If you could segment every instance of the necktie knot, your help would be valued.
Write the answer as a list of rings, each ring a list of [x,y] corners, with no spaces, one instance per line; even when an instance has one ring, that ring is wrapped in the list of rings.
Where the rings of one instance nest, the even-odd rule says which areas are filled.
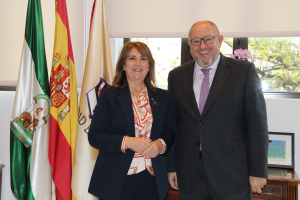
[[[204,76],[208,76],[209,74],[210,68],[205,68],[200,70],[203,72]]]

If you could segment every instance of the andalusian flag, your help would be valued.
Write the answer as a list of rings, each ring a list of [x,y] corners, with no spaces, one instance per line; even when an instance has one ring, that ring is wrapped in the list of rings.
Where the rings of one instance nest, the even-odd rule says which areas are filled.
[[[86,200],[99,199],[88,193],[88,189],[90,180],[95,163],[98,154],[98,150],[90,146],[87,137],[93,114],[94,107],[96,106],[97,100],[101,90],[112,84],[113,76],[113,69],[111,59],[109,37],[107,26],[104,2],[104,0],[96,0],[95,8],[93,16],[86,62],[84,75],[80,99],[80,106],[77,133],[75,155],[75,159],[73,168],[72,183],[72,189],[74,194],[78,200]]]
[[[52,183],[51,176],[51,168],[48,159],[49,131],[49,120],[50,116],[49,109],[50,105],[49,92],[49,85],[44,43],[43,22],[42,17],[40,0],[29,0],[27,14],[25,33],[25,37],[17,87],[15,97],[10,126],[10,155],[11,177],[11,189],[16,198],[20,200],[51,200],[51,187]]]
[[[56,200],[71,200],[72,198],[71,184],[72,170],[72,165],[74,157],[74,151],[76,136],[78,113],[78,107],[77,92],[76,79],[73,54],[70,35],[66,4],[66,0],[56,0],[56,22],[54,48],[53,56],[52,69],[50,83],[51,102],[50,113],[51,114],[50,119],[51,124],[50,133],[49,156],[50,163],[53,170],[52,174],[54,183],[56,186]]]

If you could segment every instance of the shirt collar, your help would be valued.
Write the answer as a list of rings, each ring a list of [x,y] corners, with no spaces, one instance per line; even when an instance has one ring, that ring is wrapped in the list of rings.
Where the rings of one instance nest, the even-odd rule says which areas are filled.
[[[216,70],[220,60],[220,53],[219,55],[215,62],[210,66],[208,68],[215,70]],[[193,71],[197,71],[203,69],[204,69],[204,68],[200,66],[195,62],[195,70]]]

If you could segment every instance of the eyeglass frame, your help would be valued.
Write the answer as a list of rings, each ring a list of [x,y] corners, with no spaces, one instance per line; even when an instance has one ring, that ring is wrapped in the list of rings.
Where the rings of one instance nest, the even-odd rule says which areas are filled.
[[[214,42],[214,38],[220,35],[218,34],[214,36],[209,36],[202,38],[196,38],[189,40],[191,42],[192,46],[200,46],[202,44],[202,40],[206,45],[208,45],[205,41],[204,39],[211,37],[213,38],[213,42],[209,44],[213,44]],[[200,44],[198,45],[193,45],[193,42],[192,41],[196,39],[200,39]]]

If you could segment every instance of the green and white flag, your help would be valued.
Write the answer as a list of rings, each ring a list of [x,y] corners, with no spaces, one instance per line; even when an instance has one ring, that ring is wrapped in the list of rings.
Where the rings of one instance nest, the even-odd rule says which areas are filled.
[[[49,83],[45,52],[44,41],[43,25],[40,0],[29,0],[28,6],[25,33],[25,36],[17,86],[12,114],[10,124],[10,152],[11,186],[12,191],[16,198],[20,200],[51,200],[51,189],[52,185],[51,172],[51,168],[48,159],[49,131],[49,116],[50,112],[49,95]]]

